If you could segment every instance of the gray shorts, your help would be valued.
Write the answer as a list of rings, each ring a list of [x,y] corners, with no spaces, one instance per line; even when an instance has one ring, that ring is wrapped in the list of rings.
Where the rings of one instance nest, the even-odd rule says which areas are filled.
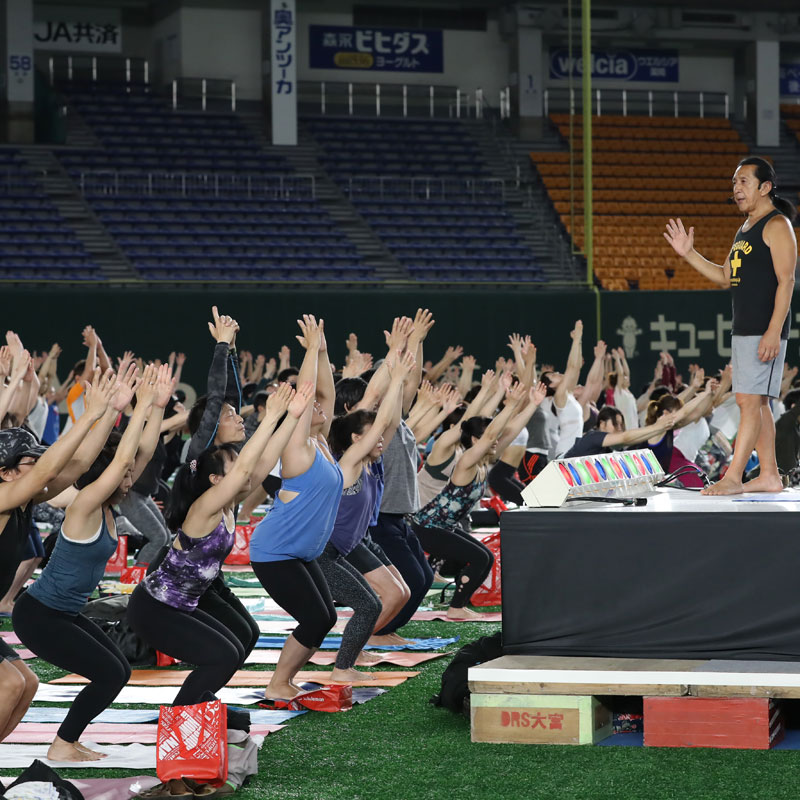
[[[779,397],[787,345],[787,341],[782,339],[779,353],[772,361],[762,362],[757,355],[761,336],[738,336],[734,335],[731,342],[733,379],[733,392],[738,393],[766,396],[775,398]]]

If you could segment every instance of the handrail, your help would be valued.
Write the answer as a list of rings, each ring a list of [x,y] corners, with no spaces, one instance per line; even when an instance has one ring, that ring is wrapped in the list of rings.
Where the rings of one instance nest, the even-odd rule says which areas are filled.
[[[233,173],[206,171],[144,171],[99,169],[81,171],[78,176],[78,184],[82,194],[115,196],[121,193],[139,194],[145,196],[198,197],[202,196],[227,197],[232,195],[245,196],[249,199],[258,198],[271,198],[278,199],[298,196],[316,198],[316,177],[309,174],[284,174],[265,176],[246,173]]]
[[[200,100],[201,109],[206,112],[209,100],[218,99],[224,101],[226,105],[230,103],[231,112],[236,112],[237,96],[237,86],[234,80],[207,78],[181,77],[173,80],[171,86],[171,97],[173,111],[179,107],[179,99],[188,100]]]
[[[594,96],[593,113],[600,117],[604,113],[613,115],[674,116],[723,117],[727,119],[730,115],[730,99],[728,93],[711,91],[634,90],[624,89],[595,89]],[[563,88],[549,88],[544,90],[544,115],[554,112],[577,114],[579,97],[574,89]]]
[[[347,186],[348,196],[352,198],[360,192],[378,193],[381,198],[389,196],[393,199],[402,198],[411,198],[421,200],[441,199],[470,196],[474,201],[477,197],[494,195],[502,200],[505,200],[506,180],[499,178],[455,178],[440,176],[426,176],[365,175],[349,177]]]
[[[51,55],[48,60],[49,81],[52,86],[61,79],[60,70],[65,71],[66,80],[71,82],[75,79],[90,79],[92,83],[124,80],[126,85],[141,84],[150,85],[150,71],[148,59],[108,55],[96,56],[69,55],[63,56]]]

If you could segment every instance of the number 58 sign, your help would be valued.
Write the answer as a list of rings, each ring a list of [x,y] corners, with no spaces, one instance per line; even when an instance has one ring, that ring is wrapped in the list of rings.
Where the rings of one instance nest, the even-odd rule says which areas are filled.
[[[32,69],[32,58],[28,55],[9,55],[9,71],[22,80]]]

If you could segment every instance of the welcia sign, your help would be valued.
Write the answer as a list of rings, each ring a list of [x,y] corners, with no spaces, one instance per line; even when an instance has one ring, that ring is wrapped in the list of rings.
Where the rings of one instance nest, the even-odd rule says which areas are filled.
[[[677,51],[655,50],[624,50],[614,51],[594,50],[591,55],[591,79],[646,82],[679,82],[679,57]],[[581,78],[584,72],[583,59],[574,52],[571,59],[567,48],[556,48],[550,50],[550,79],[565,79],[571,76]]]

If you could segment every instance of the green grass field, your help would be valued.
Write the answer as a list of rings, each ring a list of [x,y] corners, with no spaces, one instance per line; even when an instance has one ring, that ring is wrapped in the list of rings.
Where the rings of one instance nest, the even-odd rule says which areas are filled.
[[[259,757],[260,772],[237,796],[244,800],[296,798],[306,800],[353,800],[383,798],[402,800],[526,798],[569,800],[667,800],[768,800],[800,797],[796,770],[800,765],[800,752],[784,751],[763,752],[699,749],[681,750],[622,747],[579,747],[471,744],[468,720],[428,704],[429,698],[438,691],[440,677],[449,660],[445,658],[422,666],[420,675],[371,702],[340,714],[309,713],[290,722],[285,729],[266,738]],[[438,622],[411,623],[403,632],[412,636],[453,636],[454,625]],[[456,628],[464,643],[496,630],[497,625],[462,623]],[[118,770],[64,770],[65,777],[122,777],[131,773]],[[62,671],[38,660],[30,662],[43,681],[62,675]]]

